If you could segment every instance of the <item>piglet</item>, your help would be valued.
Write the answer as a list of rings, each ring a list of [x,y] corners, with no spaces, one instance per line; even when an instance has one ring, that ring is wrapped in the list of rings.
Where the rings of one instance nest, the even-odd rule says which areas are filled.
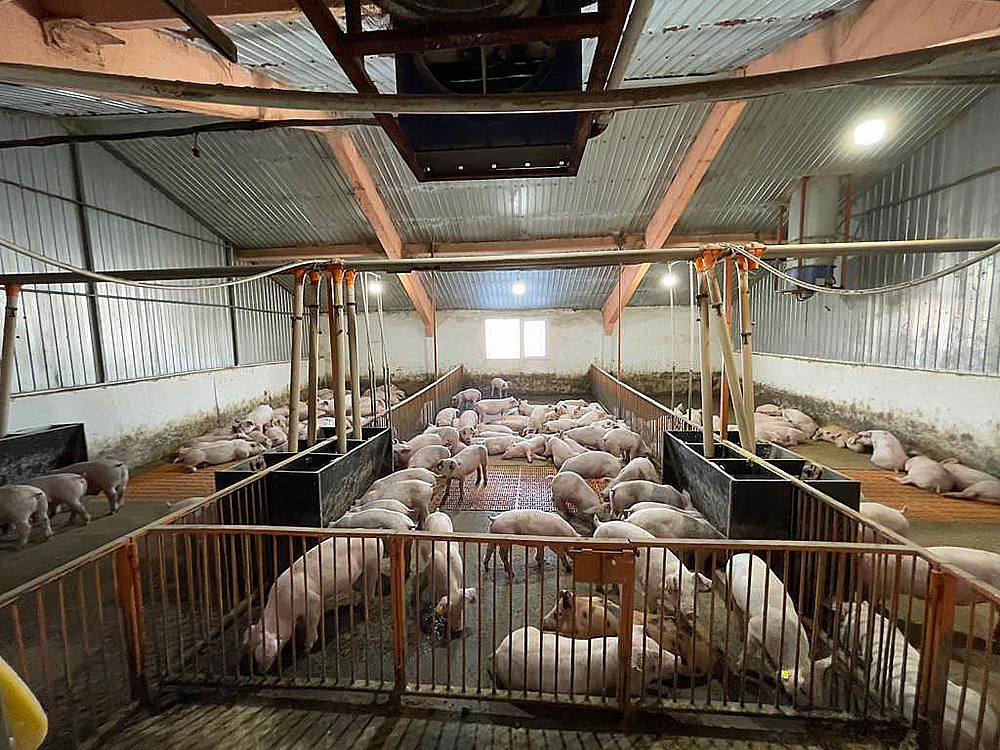
[[[858,440],[861,445],[873,448],[871,460],[877,467],[890,471],[904,471],[908,458],[905,450],[900,442],[892,433],[882,430],[866,430],[858,433]]]
[[[456,393],[452,398],[453,405],[459,409],[462,409],[464,405],[474,405],[481,400],[482,396],[481,392],[477,389],[469,388]]]
[[[534,453],[531,442],[524,440],[518,440],[509,446],[507,450],[502,454],[501,458],[508,459],[525,458],[529,463],[533,463]]]
[[[682,509],[691,506],[690,496],[687,490],[679,491],[669,485],[663,485],[643,480],[630,480],[611,487],[608,493],[613,517],[620,517],[624,511],[637,503],[644,502],[656,502]]]
[[[29,543],[32,521],[42,527],[45,539],[50,538],[53,534],[48,517],[48,500],[44,491],[34,486],[14,484],[0,487],[0,527],[12,526],[17,534],[19,546],[23,548]]]
[[[373,482],[369,488],[369,492],[381,489],[389,485],[408,480],[419,480],[434,486],[437,481],[437,477],[432,470],[421,468],[409,468],[397,471]]]
[[[627,462],[632,458],[649,454],[649,450],[639,434],[623,427],[612,429],[605,433],[600,444],[601,450],[620,457]]]
[[[442,445],[428,445],[419,449],[410,457],[406,467],[409,468],[419,468],[432,469],[436,467],[441,460],[450,457],[451,454],[448,448]]]
[[[408,515],[392,510],[377,508],[372,508],[348,512],[329,524],[329,528],[352,528],[385,529],[396,531],[410,531],[416,528],[416,524]]]
[[[633,480],[644,480],[656,482],[659,478],[656,468],[652,462],[646,457],[638,457],[633,459],[610,481],[609,488],[626,481]]]
[[[111,459],[98,459],[90,461],[77,463],[59,469],[60,473],[65,472],[78,474],[84,477],[88,482],[87,493],[91,495],[103,492],[109,501],[110,513],[114,513],[124,505],[124,492],[129,480],[129,469],[123,462]]]
[[[518,401],[512,397],[505,397],[507,398],[479,400],[474,407],[481,420],[488,416],[506,414],[509,410],[516,409]]]
[[[589,451],[568,459],[559,467],[559,471],[572,471],[585,478],[615,477],[623,468],[621,461],[609,453],[601,451]]]
[[[435,426],[451,426],[453,422],[458,416],[459,413],[457,408],[450,407],[439,410],[435,418]]]
[[[983,471],[966,466],[960,463],[954,458],[949,458],[940,462],[942,467],[953,477],[956,490],[962,490],[977,482],[991,481],[998,482],[998,478]]]
[[[944,493],[945,496],[966,499],[970,499],[995,504],[1000,504],[1000,480],[991,479],[976,482],[968,486],[961,491]]]
[[[490,393],[491,397],[496,397],[505,398],[510,388],[509,382],[499,377],[494,377],[491,381],[491,389]]]
[[[906,509],[905,505],[901,510],[896,510],[883,504],[875,502],[861,502],[859,508],[859,514],[864,518],[875,522],[904,537],[909,531],[909,523],[905,516]],[[862,535],[862,541],[873,543],[875,535],[871,530],[865,529]]]
[[[436,603],[435,615],[442,620],[447,632],[454,633],[464,631],[464,606],[474,604],[477,600],[477,589],[462,587],[465,580],[463,559],[460,543],[435,540],[418,542],[418,552],[423,582],[422,589],[441,596]],[[451,534],[454,530],[450,517],[443,512],[435,512],[426,518],[424,530],[439,534]]]
[[[570,510],[570,506],[575,507],[577,514],[592,519],[602,508],[599,496],[594,490],[580,475],[570,471],[561,471],[551,477],[551,489],[553,504],[559,513],[568,518],[574,515]]]

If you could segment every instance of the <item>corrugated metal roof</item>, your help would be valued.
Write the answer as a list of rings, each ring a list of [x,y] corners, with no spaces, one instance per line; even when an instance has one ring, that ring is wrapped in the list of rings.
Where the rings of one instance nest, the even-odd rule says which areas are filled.
[[[25,111],[52,116],[87,116],[125,114],[142,114],[166,111],[158,107],[131,102],[106,99],[82,93],[60,90],[36,88],[0,83],[0,108]]]
[[[652,264],[633,295],[627,306],[631,307],[668,305],[670,300],[670,291],[672,287],[675,306],[687,306],[689,301],[689,264],[684,262],[672,264],[660,263]],[[676,280],[671,288],[663,284],[664,277],[669,273]]]
[[[948,87],[882,88],[856,86],[778,96],[749,103],[678,223],[678,233],[714,231],[774,231],[777,207],[795,179],[804,174],[827,173],[853,173],[859,177],[859,185],[892,167],[944,125],[952,117],[980,97],[986,89],[968,86]],[[853,125],[868,116],[883,116],[890,126],[886,138],[880,144],[862,149],[852,144]]]
[[[577,178],[516,179],[418,183],[382,131],[367,127],[357,131],[358,146],[375,178],[398,229],[409,242],[470,241],[534,237],[598,235],[621,231],[640,231],[651,216],[705,116],[707,105],[687,105],[666,109],[618,113],[605,133],[589,142]]]
[[[374,234],[324,141],[317,134],[302,130],[201,134],[198,139],[199,157],[192,155],[193,138],[155,138],[110,144],[114,150],[198,215],[208,226],[238,246],[257,247],[320,243],[372,242]]]
[[[600,307],[610,292],[617,277],[617,269],[609,267],[596,268],[512,271],[462,272],[437,273],[437,304],[439,309],[526,309],[559,308],[591,309]],[[517,280],[525,285],[525,294],[513,295],[512,286]],[[430,290],[429,280],[424,284]]]

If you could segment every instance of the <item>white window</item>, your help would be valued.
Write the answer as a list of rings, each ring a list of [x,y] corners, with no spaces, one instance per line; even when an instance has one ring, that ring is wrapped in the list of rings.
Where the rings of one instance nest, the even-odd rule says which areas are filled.
[[[526,358],[538,358],[546,356],[546,325],[544,320],[524,320],[522,324],[523,336],[523,356]]]
[[[485,319],[485,353],[487,359],[501,359],[540,358],[546,356],[545,320],[523,320],[516,318],[507,319]]]
[[[487,359],[520,359],[520,319],[515,318],[511,319],[485,319],[485,347]]]

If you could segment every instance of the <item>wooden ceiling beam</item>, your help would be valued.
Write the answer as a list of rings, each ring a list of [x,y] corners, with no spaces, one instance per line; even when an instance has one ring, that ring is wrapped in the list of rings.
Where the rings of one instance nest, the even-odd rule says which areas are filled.
[[[120,28],[174,28],[179,24],[169,5],[160,0],[32,0],[33,4],[45,18],[79,18],[90,23],[111,25]],[[229,23],[291,18],[300,15],[295,0],[197,0],[202,12],[219,23]],[[339,13],[344,9],[342,0],[327,5]]]

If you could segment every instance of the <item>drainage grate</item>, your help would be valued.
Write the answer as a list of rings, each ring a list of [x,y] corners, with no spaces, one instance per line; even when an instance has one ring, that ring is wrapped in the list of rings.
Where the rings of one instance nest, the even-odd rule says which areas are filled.
[[[551,498],[551,489],[546,477],[556,471],[549,463],[539,465],[491,463],[488,468],[488,485],[475,487],[471,477],[466,478],[464,503],[460,500],[459,489],[454,483],[447,497],[441,502],[439,510],[462,511],[501,511],[515,509],[534,509],[550,511],[554,510]]]
[[[894,478],[903,475],[884,471],[869,471],[845,470],[844,473],[861,483],[865,500],[879,502],[896,509],[907,508],[906,515],[909,521],[926,521],[944,523],[969,522],[1000,523],[1000,506],[958,498],[947,498],[912,486],[899,484]]]

